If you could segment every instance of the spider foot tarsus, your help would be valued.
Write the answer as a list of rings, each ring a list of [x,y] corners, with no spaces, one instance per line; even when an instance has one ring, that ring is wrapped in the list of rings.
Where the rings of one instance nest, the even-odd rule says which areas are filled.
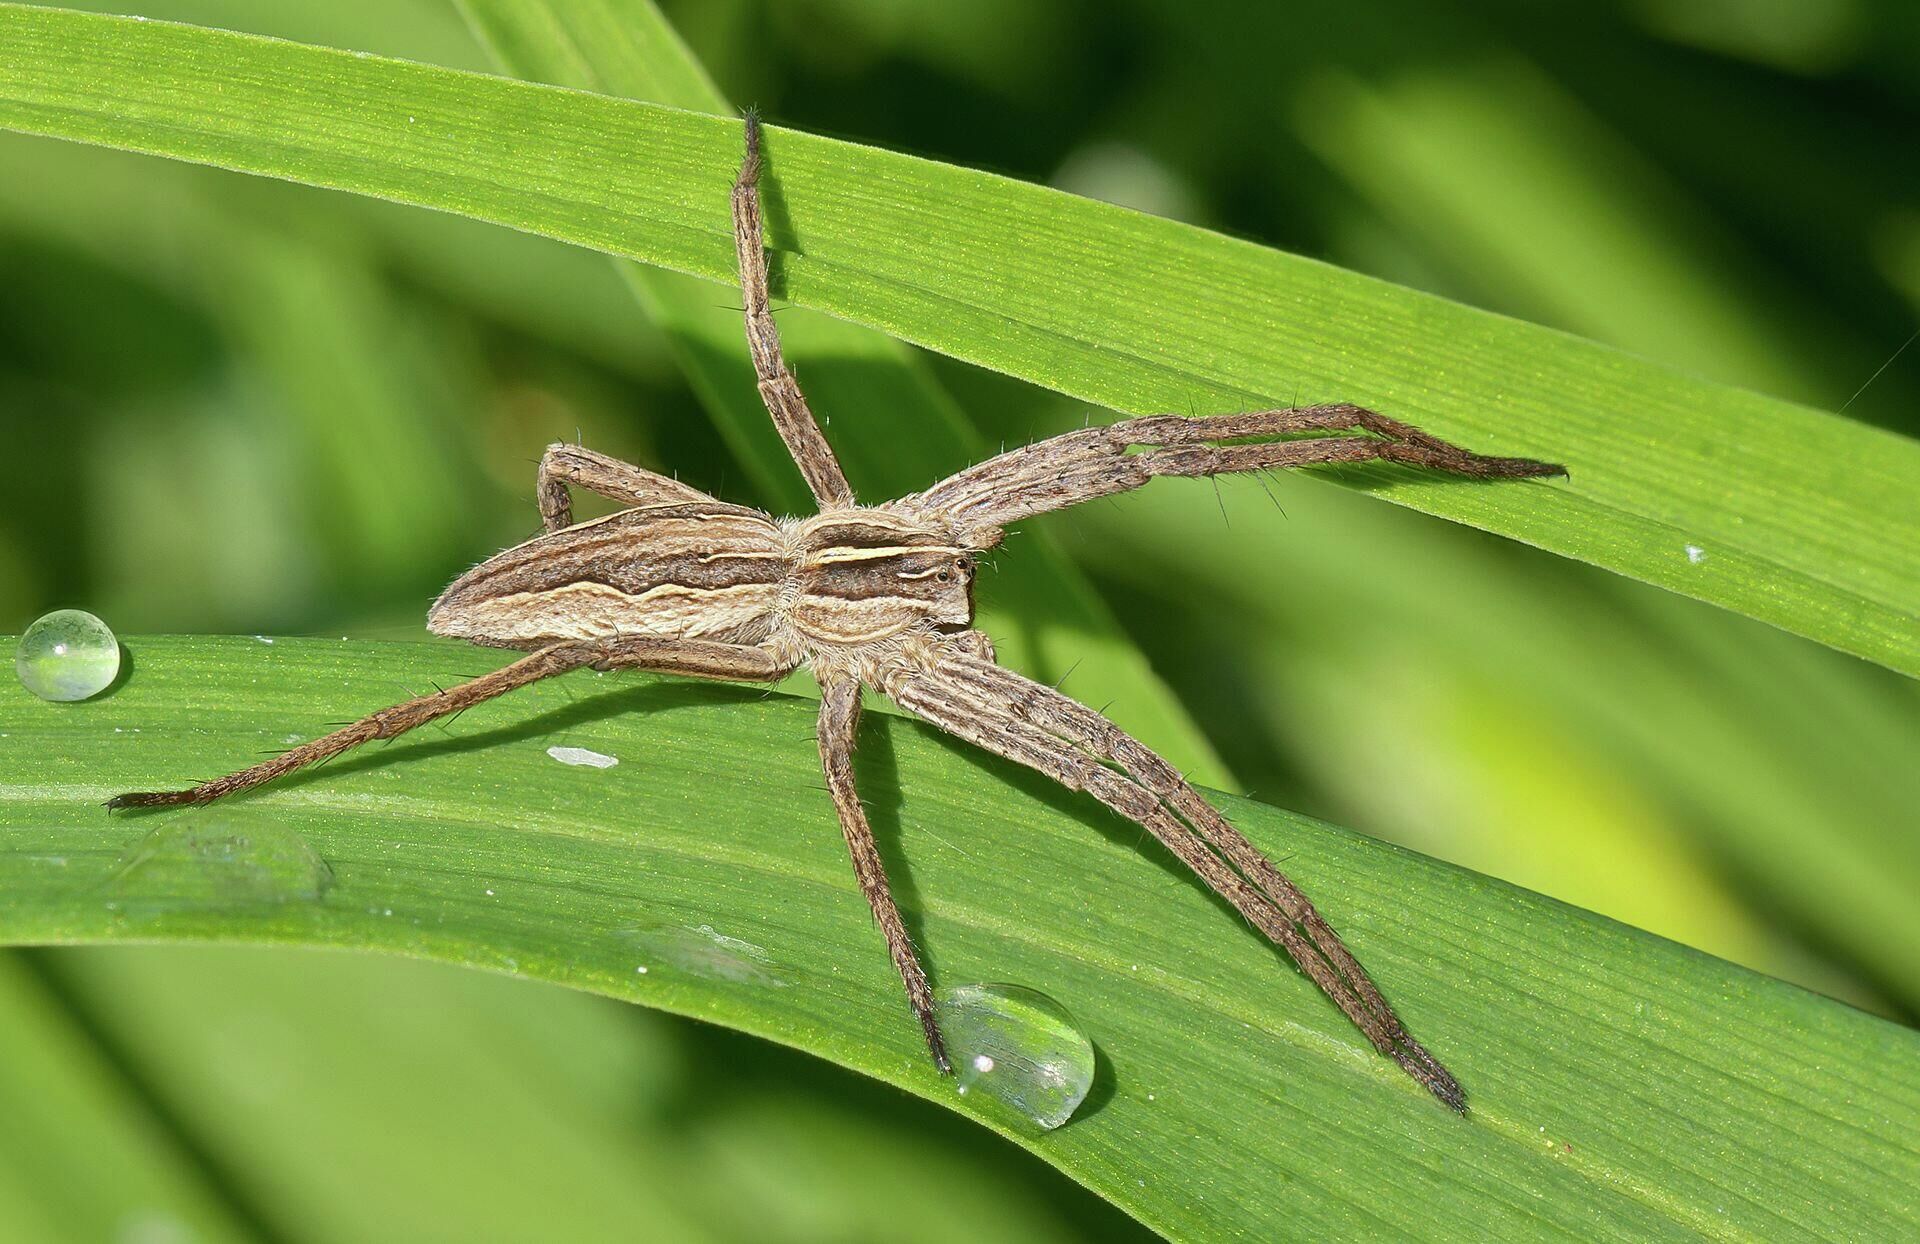
[[[129,792],[117,795],[105,801],[103,806],[111,811],[135,808],[173,806],[207,801],[199,795],[198,787],[185,790],[150,792]]]
[[[1447,1069],[1416,1041],[1403,1033],[1396,1038],[1390,1055],[1404,1070],[1444,1104],[1457,1113],[1464,1114],[1468,1111],[1463,1088]]]
[[[741,110],[745,126],[745,155],[737,177],[738,184],[749,187],[757,182],[761,163],[761,118],[757,107],[748,107]]]
[[[932,1012],[924,1012],[919,1015],[929,1049],[936,1067],[942,1076],[950,1076],[955,1073],[946,1047],[944,1036],[940,1031],[935,1016]]]

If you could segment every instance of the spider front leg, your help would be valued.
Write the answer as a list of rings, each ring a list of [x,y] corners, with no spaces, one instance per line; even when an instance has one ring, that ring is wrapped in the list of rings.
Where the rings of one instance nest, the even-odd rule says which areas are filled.
[[[818,737],[824,770],[859,883],[885,939],[911,1005],[921,1025],[934,1062],[942,1074],[951,1074],[952,1068],[936,1018],[933,993],[891,891],[878,848],[854,782],[852,756],[860,710],[860,684],[851,678],[823,682]]]
[[[569,487],[579,487],[630,506],[713,501],[710,496],[670,478],[583,447],[562,442],[548,446],[539,465],[536,494],[545,530],[551,533],[573,525]]]
[[[1525,478],[1566,474],[1563,466],[1529,459],[1480,455],[1362,407],[1341,404],[1207,417],[1159,416],[1132,419],[1053,437],[981,462],[898,504],[940,513],[965,529],[984,529],[1139,487],[1157,476],[1204,476],[1307,466],[1389,461],[1476,478]],[[1333,433],[1313,438],[1216,445],[1296,433]]]
[[[789,452],[822,509],[845,508],[854,505],[854,494],[783,358],[779,336],[770,308],[763,222],[758,183],[762,165],[759,118],[749,113],[745,121],[746,153],[732,193],[732,210],[747,339],[758,379],[761,396]]]
[[[107,801],[109,809],[205,803],[266,783],[370,741],[388,739],[543,679],[588,666],[603,670],[639,669],[707,678],[772,681],[787,674],[792,666],[762,648],[692,640],[637,638],[565,639],[538,649],[502,668],[441,691],[386,708],[247,769],[182,790],[125,793]]]

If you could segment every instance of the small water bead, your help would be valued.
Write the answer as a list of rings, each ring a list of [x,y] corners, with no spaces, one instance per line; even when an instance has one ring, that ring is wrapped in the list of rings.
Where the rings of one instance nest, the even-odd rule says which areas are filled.
[[[61,702],[83,701],[107,688],[119,673],[121,650],[113,632],[100,619],[84,611],[67,609],[50,612],[33,623],[20,638],[16,658],[16,670],[21,683],[33,694],[45,700]]]
[[[271,908],[290,903],[319,901],[334,883],[332,868],[301,835],[262,810],[243,807],[186,813],[161,824],[123,856],[108,885],[113,909],[131,916],[158,916],[185,911]]]
[[[1014,1125],[1027,1129],[1052,1130],[1066,1123],[1085,1099],[1093,1081],[1096,1059],[1091,1041],[1061,1004],[1036,990],[1011,984],[967,984],[940,991],[937,1013],[955,1071],[957,1090]]]
[[[730,983],[784,988],[792,984],[791,973],[763,948],[745,940],[720,933],[707,924],[690,927],[666,924],[646,924],[617,929],[615,935],[629,954],[680,974]],[[649,967],[637,967],[638,974],[647,974]]]

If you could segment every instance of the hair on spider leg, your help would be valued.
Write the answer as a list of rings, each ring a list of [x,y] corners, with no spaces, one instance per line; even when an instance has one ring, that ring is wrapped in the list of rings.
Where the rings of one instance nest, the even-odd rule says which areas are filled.
[[[1270,485],[1268,477],[1278,473],[1273,471],[1262,471],[1249,473],[1254,480],[1258,483],[1283,519],[1288,519],[1288,515],[1279,501],[1277,496]]]
[[[1920,329],[1916,329],[1848,399],[1835,414],[1843,414],[1902,354],[1920,338]]]
[[[978,862],[977,857],[928,829],[922,826],[917,828],[917,832],[924,834],[929,838],[957,854],[971,861]]]

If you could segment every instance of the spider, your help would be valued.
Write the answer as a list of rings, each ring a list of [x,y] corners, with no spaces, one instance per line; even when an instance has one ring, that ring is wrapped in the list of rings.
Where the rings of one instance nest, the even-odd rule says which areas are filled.
[[[852,759],[863,688],[870,688],[938,728],[1089,795],[1144,828],[1290,957],[1377,1047],[1452,1109],[1466,1109],[1458,1081],[1409,1034],[1367,973],[1303,893],[1163,759],[1102,716],[1059,692],[997,665],[991,640],[972,626],[975,558],[999,544],[1008,523],[1140,487],[1156,476],[1199,476],[1381,460],[1487,479],[1565,474],[1556,464],[1475,454],[1369,410],[1345,403],[1214,416],[1133,418],[1050,438],[981,462],[919,492],[876,506],[860,506],[784,360],[770,307],[760,199],[761,127],[751,116],[731,203],[747,340],[766,407],[819,505],[816,515],[785,519],[721,501],[677,481],[575,445],[551,445],[538,466],[537,498],[545,533],[496,555],[455,580],[428,612],[430,632],[528,653],[496,671],[379,711],[262,763],[185,790],[120,794],[109,808],[203,803],[246,790],[374,739],[387,739],[531,683],[582,667],[771,682],[806,664],[820,685],[818,748],[854,868],[939,1072],[952,1073],[929,981],[896,904],[856,787]],[[629,506],[600,519],[573,523],[569,487],[583,488]]]

